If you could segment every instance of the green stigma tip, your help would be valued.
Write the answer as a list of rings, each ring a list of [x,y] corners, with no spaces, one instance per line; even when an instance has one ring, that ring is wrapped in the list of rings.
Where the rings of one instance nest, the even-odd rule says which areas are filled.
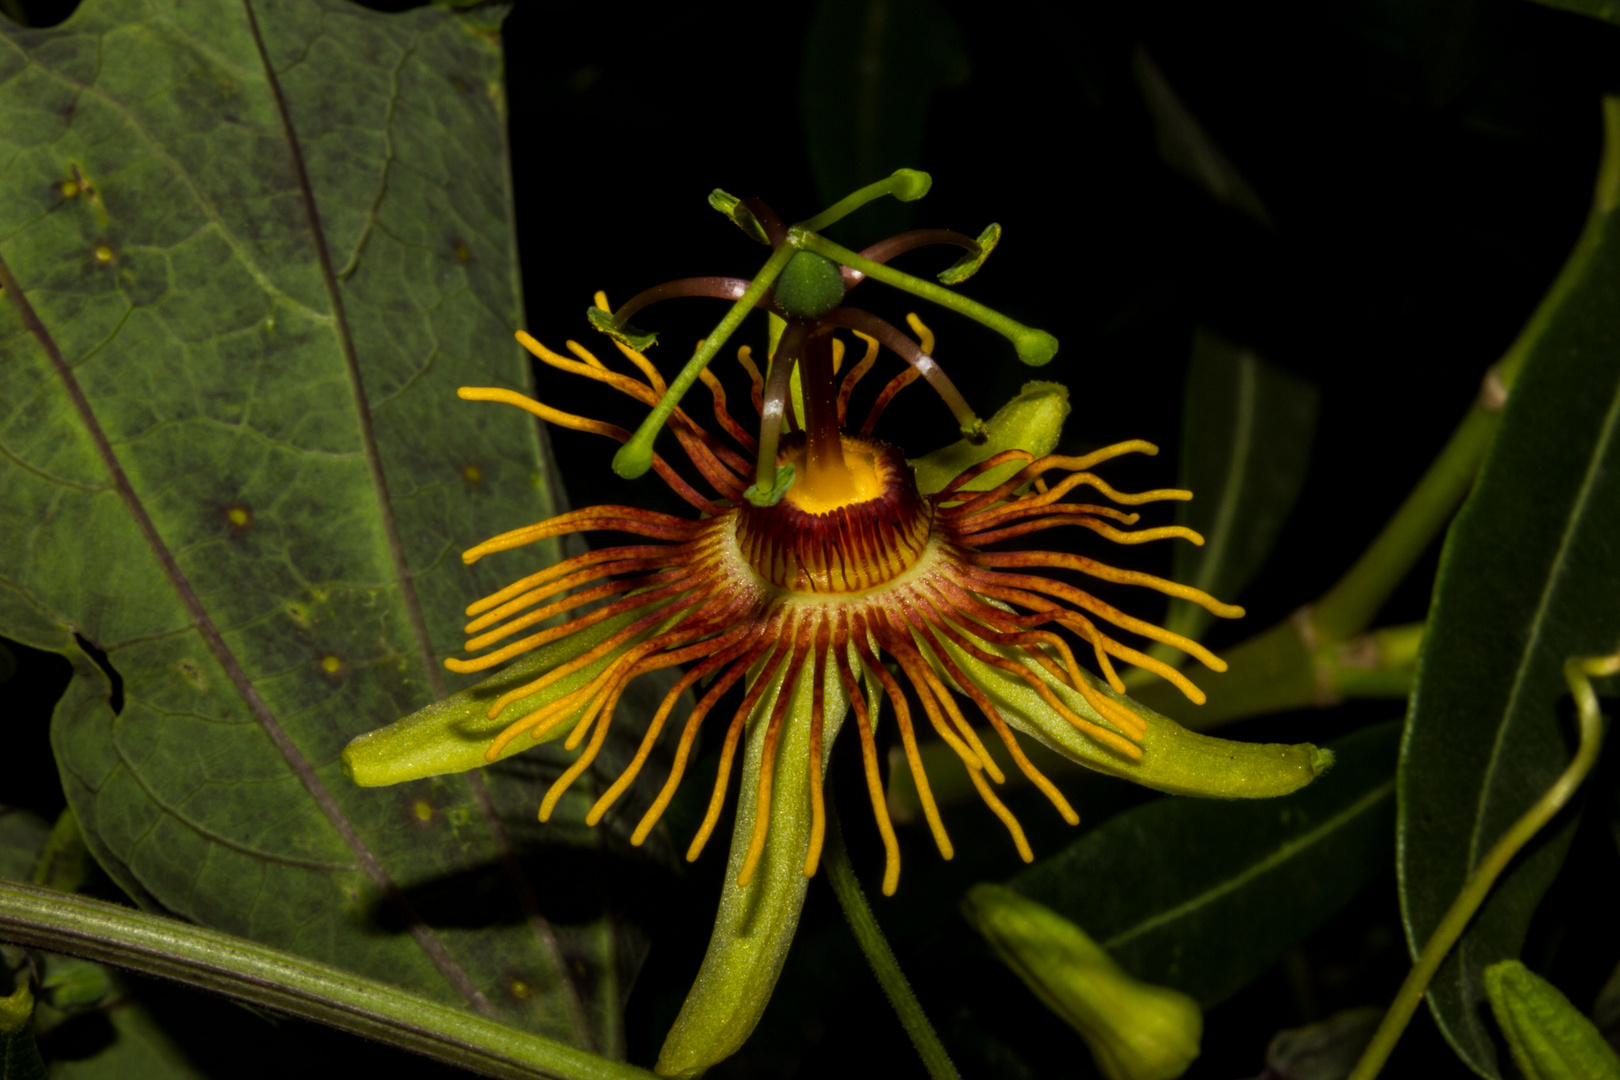
[[[1058,351],[1059,343],[1054,336],[1044,331],[1032,329],[1027,329],[1015,338],[1014,342],[1017,353],[1021,361],[1030,366],[1042,366],[1051,361]]]
[[[915,201],[925,196],[931,188],[932,180],[928,173],[918,170],[901,168],[892,174],[891,178],[895,183],[892,195],[901,202]]]
[[[639,432],[617,451],[612,460],[613,471],[622,478],[629,479],[639,478],[651,468],[653,455],[649,444],[651,440],[644,440]]]
[[[789,464],[777,466],[774,484],[770,491],[764,491],[758,483],[750,485],[744,494],[748,502],[757,507],[763,508],[773,506],[781,500],[792,486],[795,476],[794,466]]]

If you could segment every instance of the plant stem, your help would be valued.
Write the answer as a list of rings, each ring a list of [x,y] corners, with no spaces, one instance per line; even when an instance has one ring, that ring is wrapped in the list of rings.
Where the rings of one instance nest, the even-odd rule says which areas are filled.
[[[1318,644],[1338,644],[1365,629],[1429,544],[1442,531],[1468,491],[1497,429],[1500,413],[1477,401],[1441,452],[1387,524],[1351,568],[1309,611]]]
[[[1370,1080],[1377,1076],[1419,1004],[1433,976],[1511,859],[1568,801],[1596,761],[1603,734],[1602,719],[1590,678],[1620,673],[1620,654],[1603,658],[1574,658],[1567,661],[1563,670],[1578,708],[1579,746],[1569,766],[1532,807],[1508,829],[1477,866],[1423,948],[1386,1015],[1348,1080]]]
[[[82,897],[0,880],[0,939],[89,959],[163,977],[396,1046],[484,1075],[519,1080],[548,1077],[557,1080],[650,1080],[653,1074],[330,966],[215,931]]]
[[[911,989],[891,950],[855,876],[844,842],[836,807],[829,792],[827,799],[829,834],[823,859],[828,879],[843,909],[856,940],[933,1080],[959,1080],[959,1075]]]

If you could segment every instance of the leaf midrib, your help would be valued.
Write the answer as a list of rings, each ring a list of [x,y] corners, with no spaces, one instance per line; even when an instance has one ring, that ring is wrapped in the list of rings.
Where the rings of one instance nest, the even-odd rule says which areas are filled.
[[[1394,792],[1395,780],[1391,778],[1306,833],[1282,844],[1264,858],[1252,863],[1239,874],[1222,880],[1220,884],[1196,895],[1176,906],[1159,913],[1103,941],[1103,948],[1113,950],[1156,928],[1181,918],[1231,893],[1257,877],[1281,865],[1299,852],[1313,845]]]

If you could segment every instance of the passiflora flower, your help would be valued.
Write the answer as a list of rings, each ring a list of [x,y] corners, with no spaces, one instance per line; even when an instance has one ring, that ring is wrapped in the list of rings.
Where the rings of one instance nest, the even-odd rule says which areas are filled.
[[[1133,585],[1197,603],[1221,617],[1243,613],[1197,590],[1066,550],[1001,550],[998,545],[1065,527],[1117,544],[1199,536],[1178,525],[1136,529],[1138,505],[1191,497],[1183,490],[1120,493],[1092,470],[1119,456],[1157,450],[1136,440],[1077,456],[1052,455],[1068,405],[1062,386],[1034,383],[986,423],[973,412],[934,357],[934,334],[914,315],[911,336],[843,301],[867,276],[885,281],[973,317],[1008,336],[1025,363],[1044,363],[1057,351],[1056,339],[885,265],[895,255],[934,243],[966,250],[940,281],[955,285],[977,270],[999,237],[996,225],[976,239],[939,229],[907,233],[856,253],[829,243],[816,231],[876,195],[920,198],[928,177],[905,170],[791,229],[763,204],[715,193],[710,202],[775,251],[755,279],[691,278],[654,287],[613,312],[600,293],[589,320],[612,338],[624,369],[570,340],[563,355],[520,332],[519,339],[543,364],[620,390],[652,410],[635,434],[499,388],[461,388],[462,399],[513,404],[551,423],[620,440],[614,468],[625,476],[654,470],[695,512],[689,519],[626,506],[587,507],[495,537],[464,552],[467,563],[568,534],[602,530],[636,538],[540,568],[468,607],[468,658],[445,661],[454,672],[502,671],[482,684],[354,741],[344,755],[351,777],[367,786],[477,767],[551,738],[581,752],[539,800],[542,821],[598,758],[627,687],[644,673],[684,668],[645,725],[636,754],[593,804],[586,822],[597,824],[639,775],[668,723],[680,726],[669,776],[631,834],[641,844],[671,802],[705,725],[719,721],[719,773],[687,857],[696,860],[716,827],[739,755],[743,776],[726,893],[706,963],[658,1063],[661,1073],[691,1076],[731,1053],[753,1029],[779,972],[826,834],[822,779],[833,738],[853,713],[874,815],[886,853],[882,892],[899,884],[900,848],[886,809],[875,732],[885,700],[936,845],[946,859],[954,853],[922,768],[918,735],[928,731],[951,747],[1023,860],[1034,856],[1019,824],[994,791],[1006,778],[985,743],[993,739],[1071,825],[1079,819],[1059,789],[1029,761],[1015,730],[1087,765],[1164,791],[1223,797],[1275,796],[1308,783],[1329,761],[1316,748],[1234,743],[1194,734],[1126,699],[1115,660],[1150,669],[1200,703],[1204,695],[1177,669],[1116,638],[1121,632],[1179,648],[1218,672],[1225,665],[1198,644],[1109,606],[1063,574]],[[650,303],[684,295],[731,299],[734,307],[671,384],[646,356],[653,339],[626,322]],[[963,441],[914,461],[875,436],[881,416],[898,393],[921,378],[958,418]],[[709,363],[754,306],[770,312],[773,346],[763,372],[746,346],[739,351],[758,425],[740,423]],[[849,403],[886,348],[904,361],[854,428]],[[698,482],[652,451],[654,436],[667,422]],[[712,398],[713,431],[681,406],[683,394],[700,379]],[[1100,678],[1078,663],[1075,644],[1095,661]]]

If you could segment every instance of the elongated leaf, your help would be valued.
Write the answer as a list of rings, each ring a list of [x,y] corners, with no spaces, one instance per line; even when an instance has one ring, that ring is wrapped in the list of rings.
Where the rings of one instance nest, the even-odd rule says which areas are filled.
[[[1316,387],[1201,328],[1195,336],[1186,385],[1180,484],[1194,492],[1194,499],[1178,506],[1178,520],[1205,536],[1205,546],[1177,545],[1173,578],[1231,602],[1260,569],[1268,557],[1301,490],[1308,467],[1319,396]],[[1206,609],[1179,599],[1171,603],[1167,627],[1196,640],[1215,619]]]
[[[1183,798],[1161,799],[1112,818],[1053,857],[1038,862],[1008,884],[1080,925],[1137,978],[1188,992],[1207,1008],[1240,989],[1330,916],[1389,863],[1398,724],[1391,721],[1334,742],[1337,761],[1331,772],[1297,794],[1270,800],[1221,802]]]
[[[1408,937],[1415,951],[1426,941],[1479,859],[1565,768],[1571,754],[1570,736],[1557,711],[1567,692],[1561,670],[1566,657],[1612,652],[1620,639],[1620,367],[1620,219],[1613,210],[1620,193],[1620,98],[1605,101],[1608,141],[1593,214],[1571,259],[1531,326],[1528,357],[1507,402],[1498,434],[1474,489],[1448,534],[1411,705],[1399,781],[1401,890]],[[1573,821],[1551,827],[1502,878],[1432,983],[1428,998],[1443,1032],[1467,1063],[1484,1076],[1500,1076],[1497,1052],[1488,1026],[1484,968],[1517,956],[1536,906],[1559,869],[1573,831]]]
[[[510,335],[519,322],[498,39],[482,15],[426,7],[386,17],[338,0],[87,0],[63,26],[31,32],[0,23],[0,257],[10,279],[0,314],[0,633],[72,658],[78,673],[54,717],[53,740],[69,798],[100,861],[129,894],[188,918],[470,1007],[581,1045],[620,1052],[616,1017],[637,953],[625,954],[599,903],[524,881],[505,818],[533,819],[535,777],[481,774],[361,791],[343,778],[338,754],[349,739],[443,696],[442,657],[459,647],[462,606],[553,557],[548,549],[467,570],[457,550],[553,511],[537,429],[517,412],[456,402],[458,384],[525,387],[529,369]],[[575,828],[583,796],[564,805],[552,849],[604,842]],[[541,914],[569,910],[567,930]]]
[[[800,108],[818,190],[827,205],[901,167],[919,168],[930,98],[937,87],[959,85],[969,76],[969,59],[952,18],[933,0],[820,0],[806,42],[800,89]],[[876,238],[903,230],[911,219],[912,207],[892,199],[878,199],[830,230],[833,234]]]

